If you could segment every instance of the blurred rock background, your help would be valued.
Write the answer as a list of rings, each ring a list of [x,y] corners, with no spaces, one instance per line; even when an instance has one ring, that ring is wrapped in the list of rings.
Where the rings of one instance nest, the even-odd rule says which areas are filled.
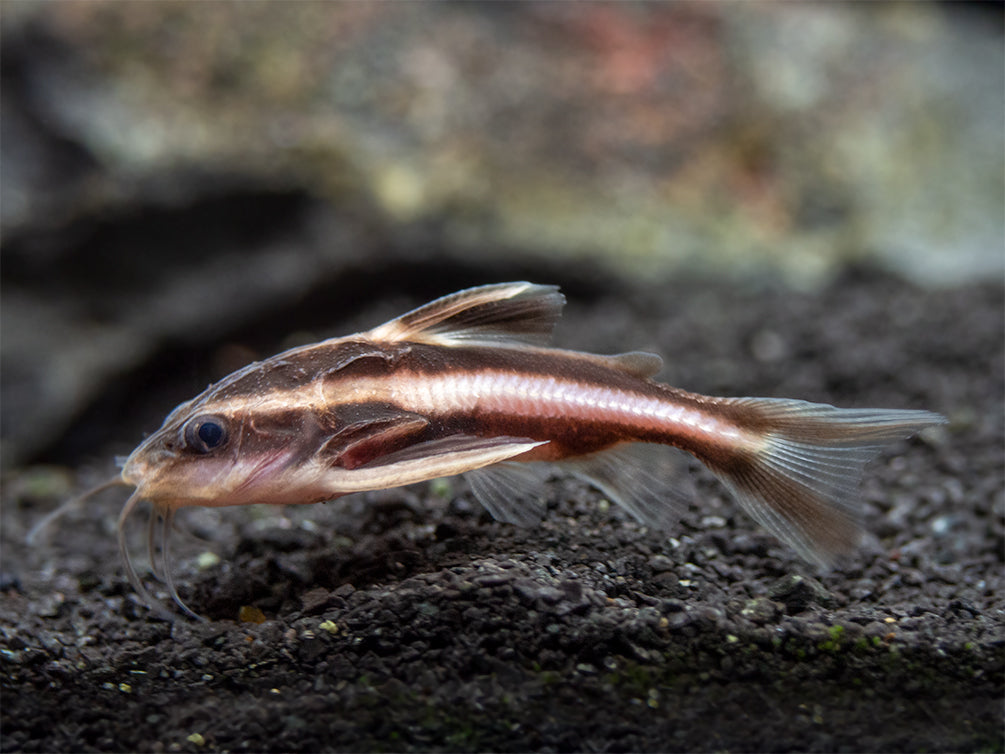
[[[124,453],[176,403],[250,359],[301,342],[375,324],[408,304],[466,285],[517,277],[561,283],[586,300],[604,290],[651,288],[682,277],[814,291],[850,266],[891,270],[921,286],[958,286],[1003,275],[1005,244],[1003,23],[1000,4],[862,3],[485,4],[419,3],[8,2],[0,8],[0,242],[2,246],[2,458],[4,466],[97,460],[108,447]]]

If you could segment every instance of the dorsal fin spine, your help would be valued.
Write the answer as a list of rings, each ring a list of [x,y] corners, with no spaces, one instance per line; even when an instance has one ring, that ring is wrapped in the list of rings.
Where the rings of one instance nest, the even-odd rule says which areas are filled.
[[[526,282],[515,282],[470,288],[436,300],[371,330],[367,336],[378,341],[409,341],[445,345],[479,342],[501,345],[546,345],[566,300],[556,286],[537,285]]]

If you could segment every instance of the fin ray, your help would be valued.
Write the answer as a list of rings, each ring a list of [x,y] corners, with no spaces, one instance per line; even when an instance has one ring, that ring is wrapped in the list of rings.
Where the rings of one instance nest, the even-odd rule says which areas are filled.
[[[686,469],[687,455],[670,446],[639,443],[618,446],[583,458],[561,462],[562,466],[576,476],[601,490],[642,524],[661,531],[670,529],[691,500],[688,477],[682,472]]]
[[[497,345],[514,344],[544,345],[548,343],[566,300],[556,286],[538,285],[522,281],[470,288],[438,299],[392,320],[370,331],[367,336],[377,341],[409,341],[448,345],[460,343],[483,342]]]
[[[750,457],[726,464],[712,462],[708,464],[753,519],[808,560],[826,568],[839,555],[853,548],[861,538],[860,509],[857,494],[864,466],[879,453],[884,444],[903,439],[928,426],[946,422],[942,416],[926,411],[878,409],[839,409],[829,405],[787,399],[741,398],[727,401],[730,405],[750,411],[764,431],[763,447]]]
[[[324,475],[325,482],[334,494],[340,495],[395,487],[441,477],[452,476],[511,459],[547,442],[508,436],[486,437],[470,435],[452,435],[446,437],[419,443],[379,457],[355,469],[329,468]]]
[[[498,464],[481,468],[464,474],[471,487],[473,494],[495,519],[520,526],[529,526],[539,522],[545,515],[545,506],[541,489],[548,473],[536,463],[503,462]]]

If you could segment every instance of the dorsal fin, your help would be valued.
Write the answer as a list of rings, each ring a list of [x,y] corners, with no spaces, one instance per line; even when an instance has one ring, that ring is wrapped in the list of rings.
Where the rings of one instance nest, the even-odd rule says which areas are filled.
[[[600,359],[610,367],[634,376],[642,378],[648,378],[657,374],[663,368],[663,358],[656,354],[642,351],[633,351],[620,354],[595,357]]]
[[[448,345],[463,342],[486,342],[496,344],[524,344],[543,345],[548,342],[566,300],[556,286],[537,285],[526,282],[512,282],[471,288],[443,297],[396,318],[370,331],[367,336],[378,341],[408,341]]]

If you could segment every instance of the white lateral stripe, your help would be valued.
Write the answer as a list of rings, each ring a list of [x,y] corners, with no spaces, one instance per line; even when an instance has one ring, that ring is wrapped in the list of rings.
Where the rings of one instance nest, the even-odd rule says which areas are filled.
[[[630,425],[645,420],[662,424],[672,433],[675,428],[712,435],[719,440],[740,440],[745,434],[734,424],[715,416],[712,412],[662,399],[554,377],[505,371],[480,370],[470,372],[425,374],[400,371],[394,374],[374,377],[358,377],[289,389],[272,391],[263,395],[234,397],[199,407],[200,412],[237,413],[276,413],[299,409],[319,411],[355,403],[386,402],[423,415],[444,415],[480,411],[527,416],[575,418],[595,418],[601,413],[608,420]]]
[[[740,429],[706,411],[657,398],[546,376],[484,370],[476,372],[428,375],[397,381],[389,387],[388,395],[395,404],[422,414],[446,414],[470,412],[477,409],[497,413],[511,412],[518,415],[594,418],[598,412],[607,414],[609,419],[631,424],[647,419],[666,424],[670,431],[674,427],[711,434],[720,439],[740,439]]]

